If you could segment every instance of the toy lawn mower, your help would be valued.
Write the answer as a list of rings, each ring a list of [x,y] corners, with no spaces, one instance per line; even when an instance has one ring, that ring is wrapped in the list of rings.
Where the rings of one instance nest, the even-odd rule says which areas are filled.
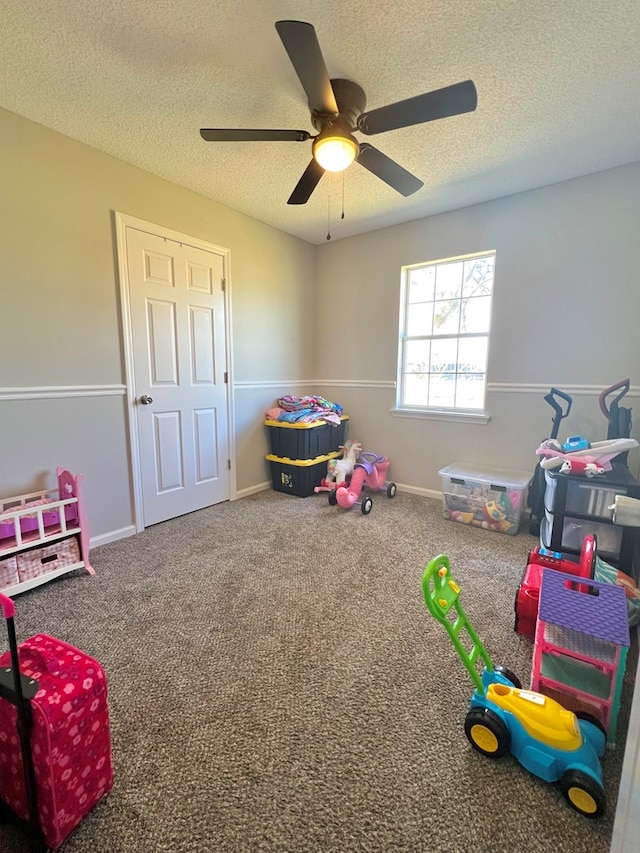
[[[487,757],[497,759],[510,752],[528,771],[550,783],[558,783],[566,800],[573,809],[590,818],[600,817],[605,811],[605,797],[600,759],[605,750],[606,734],[599,722],[589,715],[575,714],[544,694],[522,689],[520,682],[508,669],[494,665],[459,602],[460,588],[452,578],[448,558],[441,555],[430,561],[423,575],[423,592],[426,606],[437,621],[444,626],[475,685],[464,725],[465,734],[473,747]],[[459,635],[464,630],[472,645],[469,654],[463,645]],[[479,659],[485,666],[480,675],[475,665]]]

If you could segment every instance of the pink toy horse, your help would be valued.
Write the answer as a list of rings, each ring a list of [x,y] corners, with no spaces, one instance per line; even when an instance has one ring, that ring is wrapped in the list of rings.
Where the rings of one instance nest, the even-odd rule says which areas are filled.
[[[362,450],[362,446],[360,442],[353,440],[348,440],[341,448],[343,451],[343,458],[336,460],[335,471],[335,480],[337,485],[343,484],[350,475],[351,477],[359,455]]]
[[[320,485],[314,488],[315,492],[332,490],[345,483],[347,479],[352,473],[358,457],[362,449],[361,443],[352,439],[348,439],[344,445],[339,446],[343,453],[343,457],[339,459],[329,459],[327,466],[327,473]]]
[[[344,509],[349,509],[359,502],[363,514],[368,514],[372,508],[372,500],[369,496],[359,500],[363,486],[375,491],[386,491],[388,498],[394,498],[397,489],[396,484],[392,482],[386,483],[386,476],[391,462],[386,457],[370,452],[363,451],[354,467],[349,483],[340,485],[329,496],[330,503],[336,503]]]

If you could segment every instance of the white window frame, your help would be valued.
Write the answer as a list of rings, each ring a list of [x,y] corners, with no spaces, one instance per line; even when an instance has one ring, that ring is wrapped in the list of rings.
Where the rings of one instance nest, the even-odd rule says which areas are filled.
[[[433,335],[410,336],[406,335],[409,289],[409,277],[412,270],[486,257],[494,257],[494,285],[495,283],[495,261],[497,254],[495,250],[486,251],[403,266],[401,272],[401,288],[399,334],[398,336],[397,387],[396,407],[392,410],[392,414],[399,417],[420,418],[477,423],[487,423],[490,419],[490,415],[486,408],[486,401],[488,377],[489,350],[491,338],[491,320],[486,333],[480,333],[488,336],[487,357],[485,368],[484,404],[482,409],[471,409],[459,407],[439,407],[431,405],[418,406],[404,404],[405,352],[407,342],[418,339],[433,339]],[[458,340],[477,336],[478,333],[463,333],[456,336]],[[490,304],[493,305],[493,287]]]

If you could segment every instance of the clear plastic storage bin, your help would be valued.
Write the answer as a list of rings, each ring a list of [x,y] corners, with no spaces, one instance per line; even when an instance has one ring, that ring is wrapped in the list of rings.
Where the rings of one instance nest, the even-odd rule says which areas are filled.
[[[439,470],[442,481],[443,503],[443,514],[445,518],[458,522],[513,535],[518,531],[526,501],[528,488],[533,473],[519,470],[480,467],[465,463],[456,463]]]

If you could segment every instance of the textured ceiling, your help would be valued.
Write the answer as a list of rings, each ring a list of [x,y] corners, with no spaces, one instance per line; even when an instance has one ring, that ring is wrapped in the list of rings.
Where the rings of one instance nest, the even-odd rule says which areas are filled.
[[[356,0],[100,0],[0,0],[0,106],[315,244],[325,242],[330,208],[333,240],[640,160],[640,2],[634,0],[485,0]],[[425,182],[422,190],[405,199],[356,163],[342,177],[326,173],[307,205],[291,207],[285,203],[311,157],[311,143],[205,143],[199,136],[199,127],[293,128],[313,131],[303,90],[273,25],[279,19],[303,20],[314,24],[330,76],[351,79],[363,86],[369,110],[470,78],[479,92],[476,112],[366,138]],[[340,220],[343,193],[345,218]]]

